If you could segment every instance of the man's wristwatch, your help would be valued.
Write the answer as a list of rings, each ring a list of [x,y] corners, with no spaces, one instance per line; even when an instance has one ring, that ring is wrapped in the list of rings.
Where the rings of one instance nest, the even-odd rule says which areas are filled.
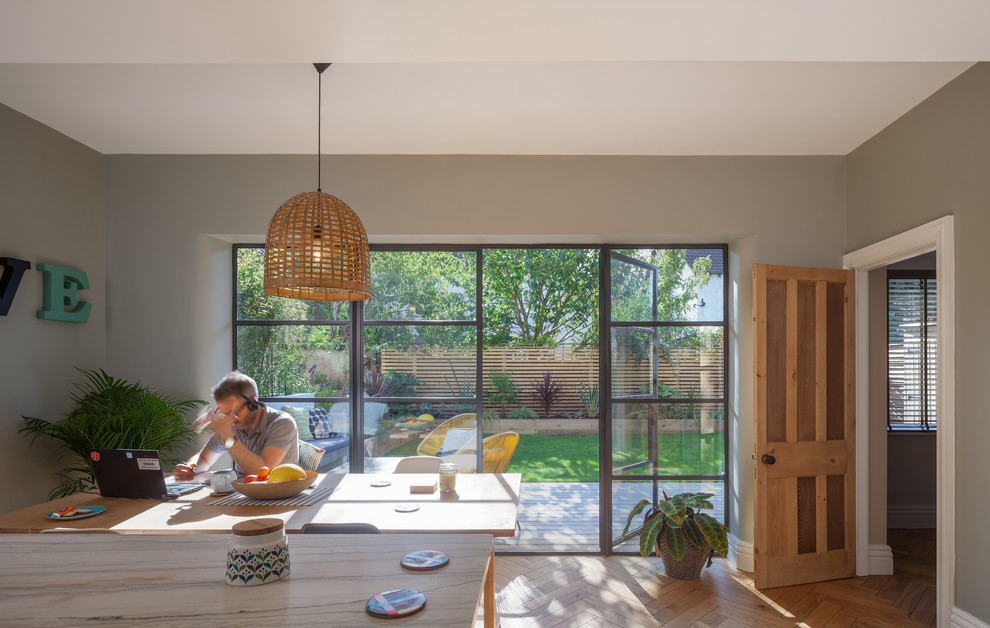
[[[226,439],[225,438],[224,445],[225,449],[229,449],[235,444],[236,440],[234,436],[231,436]]]

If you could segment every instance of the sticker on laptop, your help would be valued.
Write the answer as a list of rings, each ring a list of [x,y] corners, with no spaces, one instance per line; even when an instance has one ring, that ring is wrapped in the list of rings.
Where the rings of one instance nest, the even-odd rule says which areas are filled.
[[[160,461],[158,458],[136,458],[138,469],[143,470],[150,470],[157,471],[161,470]]]
[[[99,461],[101,457],[99,453],[96,451],[92,451],[90,455],[91,459],[95,462]]]

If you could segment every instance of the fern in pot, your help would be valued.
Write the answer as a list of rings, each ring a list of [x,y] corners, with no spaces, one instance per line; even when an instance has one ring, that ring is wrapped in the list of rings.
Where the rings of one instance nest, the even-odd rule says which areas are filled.
[[[58,472],[62,482],[49,493],[49,499],[55,499],[82,490],[96,488],[90,450],[96,448],[119,449],[153,449],[167,453],[190,444],[194,435],[182,415],[205,402],[198,400],[177,401],[167,394],[143,385],[112,377],[103,370],[78,370],[85,376],[85,381],[74,383],[75,391],[68,393],[74,405],[66,417],[57,421],[22,416],[24,423],[17,434],[30,435],[32,444],[39,436],[54,441],[73,455],[71,465]],[[174,464],[181,459],[162,455],[165,464]]]
[[[727,529],[712,516],[699,510],[713,508],[710,498],[714,495],[709,493],[682,493],[669,498],[664,490],[662,501],[646,510],[640,535],[640,552],[643,557],[649,556],[655,548],[669,576],[680,579],[697,579],[705,566],[711,566],[711,558],[715,554],[725,557],[728,549]],[[635,505],[629,514],[622,536],[627,534],[634,517],[642,513],[650,504],[650,500],[644,499]]]

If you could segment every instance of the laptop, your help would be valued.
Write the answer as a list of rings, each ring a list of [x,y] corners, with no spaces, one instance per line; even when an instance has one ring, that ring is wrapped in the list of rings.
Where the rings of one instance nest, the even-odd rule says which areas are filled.
[[[96,480],[101,495],[105,497],[115,497],[157,499],[167,501],[203,488],[204,484],[196,482],[174,483],[166,484],[158,450],[118,449],[93,449],[90,453]]]

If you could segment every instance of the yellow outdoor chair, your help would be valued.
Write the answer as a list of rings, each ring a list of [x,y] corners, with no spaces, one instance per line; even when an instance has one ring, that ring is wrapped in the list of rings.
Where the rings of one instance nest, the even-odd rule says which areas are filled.
[[[507,470],[516,446],[520,438],[517,432],[504,432],[483,439],[483,473],[502,473]]]
[[[452,417],[431,431],[417,447],[417,454],[423,456],[437,456],[443,458],[466,451],[476,452],[474,444],[476,436],[472,439],[468,433],[473,433],[476,428],[477,419],[475,413],[467,413]],[[448,436],[452,436],[450,440],[446,440]],[[456,430],[453,434],[450,430]]]

